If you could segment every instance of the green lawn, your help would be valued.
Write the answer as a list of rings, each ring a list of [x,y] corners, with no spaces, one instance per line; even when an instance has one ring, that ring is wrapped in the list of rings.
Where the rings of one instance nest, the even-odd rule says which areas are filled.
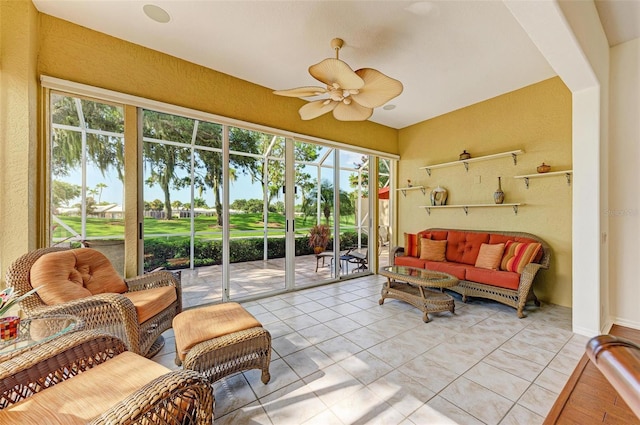
[[[145,235],[150,236],[157,234],[189,234],[191,229],[191,218],[183,218],[168,220],[162,220],[151,218],[144,218],[144,229]],[[264,234],[264,224],[262,220],[262,214],[231,214],[230,218],[231,232],[232,237],[247,236],[260,236]],[[120,219],[92,218],[87,218],[87,234],[89,238],[112,236],[119,239],[123,238],[124,232],[124,220]],[[197,216],[194,220],[195,232],[215,232],[207,237],[216,239],[221,238],[222,227],[218,226],[216,217]],[[269,213],[269,234],[276,235],[285,233],[285,219],[283,215],[275,213]],[[81,233],[81,218],[76,216],[59,216],[58,218],[77,233]],[[313,218],[295,218],[296,233],[302,235],[307,234],[307,230],[313,223]],[[54,238],[59,239],[69,237],[69,233],[61,226],[57,226],[54,231]],[[355,222],[355,216],[349,216],[340,221],[342,225],[352,228]]]

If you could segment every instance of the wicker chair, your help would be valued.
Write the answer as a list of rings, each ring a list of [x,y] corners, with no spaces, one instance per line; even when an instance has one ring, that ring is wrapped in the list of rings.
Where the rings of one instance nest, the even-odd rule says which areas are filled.
[[[85,329],[101,329],[116,335],[124,341],[130,351],[149,357],[153,356],[164,346],[164,340],[161,334],[172,326],[172,319],[182,310],[181,289],[180,282],[173,273],[165,271],[158,271],[141,276],[125,279],[126,289],[125,293],[101,293],[55,304],[45,303],[37,292],[24,299],[20,304],[22,309],[27,316],[37,316],[63,314],[69,314],[77,316],[83,320]],[[68,248],[44,248],[27,253],[16,260],[9,268],[6,275],[7,285],[14,287],[17,294],[22,295],[32,289],[31,278],[31,270],[36,261],[47,254],[65,251]],[[156,314],[140,322],[135,304],[126,296],[138,291],[152,290],[170,286],[175,287],[176,300]],[[136,296],[145,295],[139,291]],[[82,248],[83,251],[91,248]]]
[[[187,370],[172,371],[150,360],[127,351],[123,342],[114,336],[95,330],[77,332],[65,335],[17,356],[0,364],[0,423],[133,424],[179,424],[210,425],[213,420],[214,398],[212,388],[201,374]],[[116,378],[131,369],[135,370],[130,379]]]

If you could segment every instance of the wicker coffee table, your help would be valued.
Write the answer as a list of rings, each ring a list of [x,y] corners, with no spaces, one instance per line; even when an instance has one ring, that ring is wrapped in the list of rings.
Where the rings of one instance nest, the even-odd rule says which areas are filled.
[[[380,275],[388,278],[381,292],[380,306],[384,303],[385,298],[392,298],[404,301],[420,309],[424,313],[423,320],[426,324],[429,320],[428,313],[448,311],[455,313],[455,306],[453,298],[441,289],[454,286],[458,283],[458,279],[446,273],[405,266],[391,266],[380,269]],[[427,288],[440,288],[440,290],[433,290]]]

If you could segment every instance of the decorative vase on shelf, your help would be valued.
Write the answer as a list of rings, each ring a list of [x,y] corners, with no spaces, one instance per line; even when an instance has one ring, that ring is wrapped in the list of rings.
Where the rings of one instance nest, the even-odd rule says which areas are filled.
[[[431,203],[432,206],[439,206],[446,205],[447,195],[448,197],[448,191],[444,188],[440,186],[439,186],[432,190],[430,195]]]
[[[501,185],[501,177],[498,177],[498,188],[494,193],[494,200],[495,204],[502,204],[504,201],[505,194],[502,190]]]
[[[459,160],[465,160],[470,158],[471,157],[470,153],[469,153],[465,150],[462,151],[464,152],[459,155]]]
[[[537,168],[537,172],[540,173],[546,173],[550,171],[551,167],[551,166],[544,163],[544,162],[539,166]]]

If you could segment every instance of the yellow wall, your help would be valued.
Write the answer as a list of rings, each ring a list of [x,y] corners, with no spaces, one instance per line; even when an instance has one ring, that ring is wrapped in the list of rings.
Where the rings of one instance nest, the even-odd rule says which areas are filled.
[[[505,203],[516,202],[525,203],[516,216],[509,207],[470,209],[467,217],[462,209],[433,209],[430,216],[417,206],[429,204],[429,188],[425,197],[420,191],[407,192],[407,197],[398,196],[398,235],[431,227],[488,230],[504,230],[529,232],[541,237],[552,247],[551,267],[536,278],[535,290],[540,300],[571,307],[572,227],[572,189],[568,186],[564,176],[531,179],[527,190],[523,181],[512,176],[536,173],[536,167],[543,162],[552,165],[552,171],[571,169],[572,147],[571,93],[559,78],[553,78],[403,129],[399,133],[399,151],[401,158],[398,169],[398,186],[405,186],[408,178],[414,184],[435,188],[438,184],[449,190],[448,204],[474,204],[493,203],[493,194],[498,185],[498,176],[502,176],[502,188],[506,195]],[[431,178],[420,167],[432,164],[455,161],[464,149],[475,157],[508,151],[521,149],[526,152],[519,156],[515,167],[510,157],[470,164],[467,173],[462,165],[432,170]]]
[[[38,73],[168,103],[267,126],[386,152],[397,153],[397,130],[370,122],[338,122],[329,114],[311,121],[302,121],[297,111],[306,101],[274,95],[270,89],[124,41],[41,13],[41,19]]]
[[[37,12],[30,1],[9,2],[1,1],[0,6],[0,200],[0,269],[3,278],[6,269],[18,256],[34,248],[37,243],[37,230],[36,213],[38,206],[37,182],[38,172],[35,162],[37,147],[38,110],[37,105],[38,90],[36,74],[37,40]]]

